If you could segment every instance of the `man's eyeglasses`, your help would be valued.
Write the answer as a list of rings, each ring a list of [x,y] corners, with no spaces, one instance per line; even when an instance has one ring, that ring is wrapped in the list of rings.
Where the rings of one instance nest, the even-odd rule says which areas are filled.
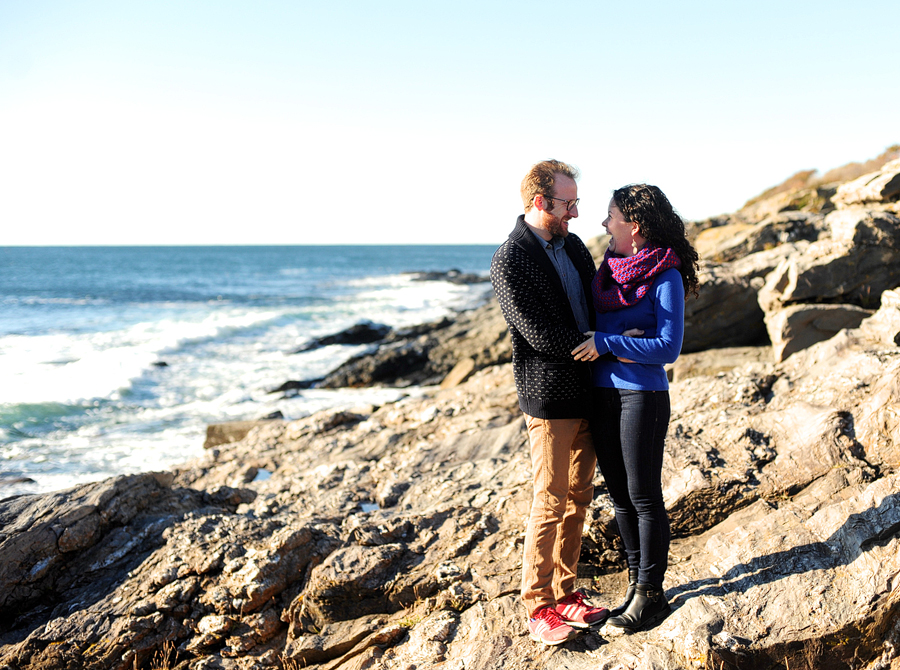
[[[580,201],[580,198],[569,200],[562,199],[549,196],[543,196],[548,199],[561,201],[565,203],[567,211],[570,211],[578,205]]]

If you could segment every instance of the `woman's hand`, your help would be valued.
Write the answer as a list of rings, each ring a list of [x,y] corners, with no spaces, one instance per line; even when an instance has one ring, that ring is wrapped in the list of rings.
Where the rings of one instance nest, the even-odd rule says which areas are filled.
[[[589,361],[596,360],[599,356],[594,340],[593,333],[592,331],[589,338],[586,341],[582,343],[571,352],[576,361]]]

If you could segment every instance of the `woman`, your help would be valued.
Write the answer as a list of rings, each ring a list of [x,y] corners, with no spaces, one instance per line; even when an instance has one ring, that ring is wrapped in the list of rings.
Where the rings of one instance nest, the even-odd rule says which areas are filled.
[[[644,183],[614,190],[604,226],[611,237],[605,257],[593,281],[593,298],[597,313],[595,334],[571,352],[577,360],[593,360],[592,432],[595,449],[615,510],[615,516],[628,559],[629,585],[624,602],[612,611],[607,624],[636,631],[663,618],[671,611],[662,589],[669,546],[669,522],[663,499],[661,478],[664,444],[670,413],[668,382],[664,365],[675,361],[681,350],[684,325],[684,300],[691,291],[696,294],[698,255],[685,237],[684,223],[660,189]]]

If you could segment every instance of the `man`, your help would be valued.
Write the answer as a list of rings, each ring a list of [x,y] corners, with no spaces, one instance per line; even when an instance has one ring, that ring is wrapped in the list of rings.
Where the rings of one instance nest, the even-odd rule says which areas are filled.
[[[608,616],[608,609],[592,607],[574,587],[586,509],[593,497],[592,483],[596,462],[587,419],[590,378],[587,363],[574,361],[571,351],[589,336],[594,318],[590,286],[596,267],[584,243],[569,231],[569,221],[578,216],[577,169],[559,161],[549,160],[535,164],[522,181],[521,190],[525,213],[520,215],[508,240],[495,252],[491,266],[491,281],[511,334],[514,374],[520,407],[525,415],[532,458],[534,496],[526,530],[523,558],[522,598],[528,612],[530,637],[547,644],[561,644],[576,635],[576,629],[601,624]]]

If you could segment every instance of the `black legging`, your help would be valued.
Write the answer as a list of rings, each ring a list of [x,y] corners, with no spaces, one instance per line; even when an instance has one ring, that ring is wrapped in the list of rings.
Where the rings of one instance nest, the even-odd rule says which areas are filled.
[[[628,569],[638,571],[638,582],[661,587],[666,569],[670,536],[669,522],[662,495],[661,474],[665,440],[670,414],[669,391],[640,391],[609,388],[594,388],[592,398],[591,429],[598,462],[614,505],[616,519],[627,556]]]

